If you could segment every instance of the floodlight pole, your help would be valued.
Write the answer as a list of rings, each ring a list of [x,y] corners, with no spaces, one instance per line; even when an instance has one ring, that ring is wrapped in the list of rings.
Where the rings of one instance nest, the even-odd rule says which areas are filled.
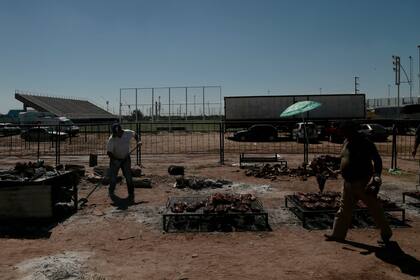
[[[203,102],[202,106],[203,104],[202,113],[202,117],[204,121],[205,119],[205,87],[202,87],[202,96]]]
[[[412,104],[412,56],[409,56],[409,65],[410,69],[409,78],[410,76],[409,85],[409,90],[410,100],[410,104]]]
[[[354,79],[354,94],[358,94],[359,93],[359,89],[358,88],[359,84],[358,80],[359,82],[359,77],[355,76]]]
[[[153,124],[154,121],[154,105],[155,107],[154,100],[154,88],[152,88],[152,95],[151,110],[151,120]]]
[[[135,92],[135,118],[137,124],[138,122],[138,90],[136,87]]]
[[[419,90],[418,95],[420,98],[420,44],[416,47],[418,47],[419,55],[419,62],[418,64],[419,68],[418,77],[419,81],[418,85],[419,89],[417,90]]]
[[[185,102],[186,100],[185,107],[186,107],[185,112],[185,120],[187,120],[188,114],[188,87],[185,87]]]
[[[168,114],[169,112],[168,119],[170,124],[171,122],[171,89],[169,86],[168,98],[169,96],[169,105]]]
[[[119,121],[121,124],[121,105],[122,107],[121,100],[121,89],[120,87],[119,102]]]

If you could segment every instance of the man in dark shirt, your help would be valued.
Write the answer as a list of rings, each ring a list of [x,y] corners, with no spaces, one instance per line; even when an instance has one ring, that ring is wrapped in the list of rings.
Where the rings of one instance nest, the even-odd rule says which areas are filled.
[[[344,241],[351,222],[353,209],[358,200],[363,201],[366,205],[376,224],[381,229],[381,235],[383,243],[388,243],[392,235],[392,233],[377,195],[381,183],[382,161],[376,147],[372,142],[362,135],[358,133],[358,125],[351,121],[347,121],[340,124],[340,132],[345,138],[341,155],[341,172],[344,182],[342,193],[341,205],[334,221],[333,231],[331,235],[326,235],[326,241]]]
[[[419,146],[420,142],[420,125],[419,125],[416,130],[415,135],[415,141],[412,153],[413,159],[416,155],[418,146]]]

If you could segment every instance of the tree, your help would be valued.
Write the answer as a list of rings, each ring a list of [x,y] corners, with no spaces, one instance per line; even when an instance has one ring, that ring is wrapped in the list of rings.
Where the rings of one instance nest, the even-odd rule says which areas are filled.
[[[134,122],[136,119],[136,115],[137,113],[137,118],[138,120],[142,120],[144,117],[143,113],[139,110],[134,110],[132,113],[131,117]]]

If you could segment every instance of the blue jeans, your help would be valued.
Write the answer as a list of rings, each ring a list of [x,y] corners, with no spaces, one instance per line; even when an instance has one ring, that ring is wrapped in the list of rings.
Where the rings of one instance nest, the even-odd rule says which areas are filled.
[[[129,198],[130,197],[134,198],[134,188],[132,179],[131,166],[131,160],[130,156],[126,156],[128,157],[122,160],[111,159],[110,162],[109,170],[110,174],[109,173],[110,178],[109,193],[110,195],[114,195],[114,193],[117,181],[118,172],[120,167],[126,180]]]

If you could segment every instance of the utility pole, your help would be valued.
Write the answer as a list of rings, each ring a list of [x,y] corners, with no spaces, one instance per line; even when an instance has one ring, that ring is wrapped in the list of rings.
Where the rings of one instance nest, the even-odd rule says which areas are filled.
[[[119,100],[119,121],[121,124],[121,119],[122,121],[121,116],[121,112],[122,114],[121,109],[122,104],[121,101],[122,96],[121,98],[122,91],[121,93],[121,89],[120,87]]]
[[[409,76],[410,78],[408,84],[409,82],[409,88],[410,104],[414,103],[412,101],[412,56],[409,56],[409,63],[410,71]]]
[[[420,98],[420,44],[416,47],[418,47],[419,55],[419,60],[418,67],[419,65],[418,77],[419,81],[418,85],[419,89],[418,95]]]
[[[322,94],[322,88],[319,88],[319,92],[321,96]]]
[[[354,79],[354,94],[358,94],[359,92],[358,85],[359,87],[359,77],[355,76]]]
[[[397,85],[397,107],[398,113],[397,111],[398,119],[400,118],[400,57],[398,56],[392,56],[393,60],[393,65],[394,65],[393,69],[395,73],[395,85]]]
[[[391,86],[392,85],[388,84],[388,100],[387,101],[389,107],[390,104],[390,90]]]

